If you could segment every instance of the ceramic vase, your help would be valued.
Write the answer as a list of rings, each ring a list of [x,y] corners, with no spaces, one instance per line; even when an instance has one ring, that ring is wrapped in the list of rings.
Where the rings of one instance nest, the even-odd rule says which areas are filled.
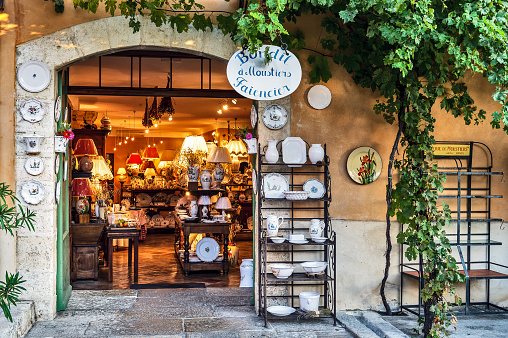
[[[229,263],[230,267],[236,267],[236,266],[238,262],[239,254],[239,250],[237,246],[233,244],[230,244],[228,247],[228,255]]]
[[[213,177],[215,181],[220,183],[224,179],[225,173],[224,167],[219,163],[216,167],[213,172]]]
[[[195,165],[189,166],[188,167],[187,175],[188,175],[189,182],[198,182],[200,169],[198,165],[196,163]]]
[[[241,276],[240,287],[253,287],[253,272],[254,268],[253,267],[253,259],[243,259],[241,264],[240,267],[240,272]]]
[[[212,176],[209,169],[203,169],[200,178],[201,185],[203,190],[209,190],[211,185],[212,180]]]
[[[321,145],[322,144],[312,144],[308,152],[308,157],[312,164],[315,164],[320,161],[323,161],[324,157],[324,150]]]
[[[257,152],[257,140],[256,138],[253,138],[249,139],[243,139],[243,140],[247,147],[247,153],[250,154],[256,154]]]
[[[196,218],[197,217],[199,206],[198,208],[197,201],[193,200],[192,199],[189,209],[190,215],[192,218]]]
[[[23,136],[26,143],[26,150],[27,154],[35,154],[40,153],[40,146],[44,137],[40,135],[36,134],[29,134],[31,135],[27,135]]]
[[[62,136],[55,136],[55,152],[58,153],[66,153],[68,140]]]
[[[277,148],[277,140],[268,140],[268,146],[265,155],[265,159],[267,163],[275,163],[277,162],[279,158],[279,154]]]

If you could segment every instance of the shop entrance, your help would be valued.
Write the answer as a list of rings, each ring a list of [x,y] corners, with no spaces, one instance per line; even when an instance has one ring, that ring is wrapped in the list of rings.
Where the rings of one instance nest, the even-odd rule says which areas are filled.
[[[124,51],[92,58],[72,65],[64,71],[68,106],[67,118],[75,134],[72,144],[76,160],[68,174],[71,181],[70,195],[71,275],[73,289],[119,289],[135,287],[156,287],[198,283],[208,286],[240,286],[240,261],[253,258],[252,239],[253,219],[252,160],[242,140],[235,138],[238,128],[246,127],[252,132],[250,117],[252,101],[240,97],[231,87],[226,78],[225,63],[206,57],[181,52],[143,49]]]

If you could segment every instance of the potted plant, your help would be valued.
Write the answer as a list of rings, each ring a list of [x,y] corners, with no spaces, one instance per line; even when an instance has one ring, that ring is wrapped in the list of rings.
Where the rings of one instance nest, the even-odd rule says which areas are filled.
[[[73,139],[74,138],[74,134],[71,128],[71,125],[65,122],[64,122],[58,127],[57,134],[55,137],[55,152],[60,153],[65,153],[67,149],[67,145],[68,141]]]
[[[257,153],[257,139],[253,137],[252,133],[249,132],[249,128],[247,126],[243,126],[245,127],[235,129],[237,130],[235,136],[238,140],[240,138],[243,140],[247,147],[247,153],[249,154],[253,154]]]

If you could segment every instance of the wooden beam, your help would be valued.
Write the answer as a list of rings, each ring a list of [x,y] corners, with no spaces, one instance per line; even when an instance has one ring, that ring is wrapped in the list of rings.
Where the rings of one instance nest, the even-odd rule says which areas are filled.
[[[233,90],[207,89],[191,89],[169,88],[155,88],[109,87],[81,86],[68,86],[68,94],[73,95],[83,95],[106,96],[140,96],[151,97],[155,96],[160,97],[168,96],[175,97],[194,97],[217,98],[243,98],[243,96]]]

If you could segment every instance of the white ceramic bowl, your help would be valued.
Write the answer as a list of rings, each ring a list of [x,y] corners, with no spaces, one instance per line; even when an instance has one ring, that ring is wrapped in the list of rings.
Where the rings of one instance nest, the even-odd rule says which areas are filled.
[[[279,244],[284,242],[285,240],[285,238],[283,237],[271,237],[269,238],[273,241],[272,242]]]
[[[313,241],[317,243],[324,243],[326,241],[327,237],[311,237],[312,241]]]
[[[273,315],[278,316],[286,316],[291,314],[295,312],[297,310],[293,308],[286,306],[271,306],[267,308],[267,311]]]
[[[303,191],[286,191],[285,193],[284,191],[285,198],[288,200],[305,200],[308,198],[309,192]]]
[[[328,263],[327,262],[317,261],[308,261],[310,262],[305,262],[300,264],[307,273],[320,273],[324,271],[328,265]]]
[[[276,264],[271,264],[270,267],[272,271],[273,275],[280,279],[285,279],[292,275],[294,268],[295,270],[296,264],[278,263]]]

